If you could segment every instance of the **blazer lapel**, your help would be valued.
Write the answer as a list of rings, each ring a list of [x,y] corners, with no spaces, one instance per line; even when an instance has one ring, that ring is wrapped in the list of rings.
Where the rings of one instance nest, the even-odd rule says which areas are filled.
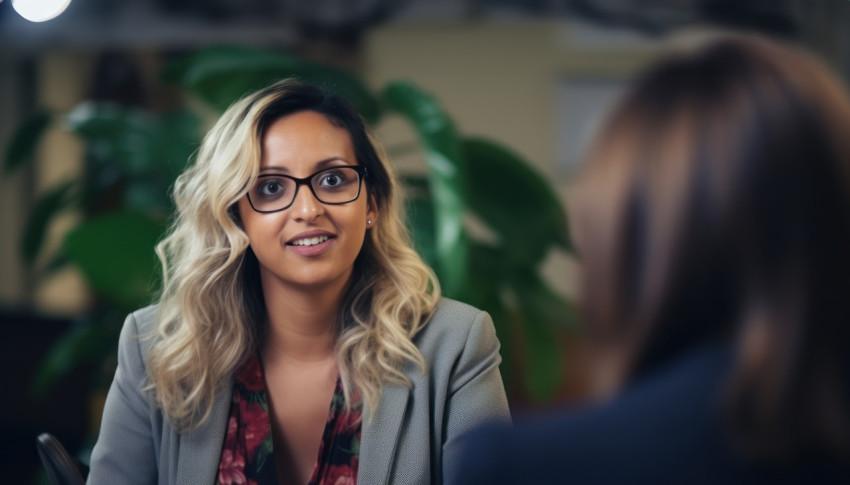
[[[410,393],[410,388],[396,386],[385,386],[382,391],[381,399],[374,413],[368,413],[368,409],[364,409],[364,418],[361,439],[358,472],[358,483],[375,484],[387,484],[396,454],[396,448],[404,419],[407,414],[407,406]]]
[[[213,484],[217,480],[220,459],[226,433],[232,395],[232,381],[219,396],[215,399],[209,416],[198,429],[180,436],[179,455],[178,459],[176,483],[181,484],[195,483],[200,484]]]

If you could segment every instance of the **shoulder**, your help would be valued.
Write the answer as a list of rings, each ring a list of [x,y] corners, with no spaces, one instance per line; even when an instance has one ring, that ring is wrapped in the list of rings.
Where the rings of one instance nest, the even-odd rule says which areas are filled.
[[[155,331],[158,312],[158,305],[154,304],[135,311],[127,316],[121,332],[119,343],[119,351],[127,355],[136,357],[140,360],[139,364],[141,364],[149,349]]]
[[[490,316],[485,312],[468,304],[447,298],[441,298],[433,314],[427,323],[414,338],[414,342],[423,350],[423,347],[428,348],[437,344],[443,344],[460,341],[462,345],[469,337],[479,333],[489,334],[491,329],[493,338],[495,338],[495,332]]]
[[[501,361],[498,355],[499,345],[492,319],[488,313],[467,304],[446,298],[441,298],[434,313],[429,321],[413,339],[432,371],[438,372],[445,366],[446,370],[455,368],[457,362],[483,362],[495,359]]]
[[[139,329],[140,333],[149,333],[153,332],[158,313],[159,304],[154,304],[137,310],[130,314],[129,318],[133,319],[137,328]]]
[[[724,376],[728,368],[729,352],[725,346],[711,346],[694,350],[639,378],[607,401],[554,419],[530,420],[527,429],[529,436],[543,434],[554,428],[571,431],[574,436],[582,436],[584,449],[596,445],[601,450],[608,450],[610,435],[602,436],[599,431],[616,433],[623,445],[632,445],[631,454],[646,452],[677,442],[682,445],[683,441],[702,441],[715,436],[714,431],[720,426],[718,414]],[[685,451],[672,449],[668,453]]]
[[[728,354],[722,347],[698,350],[644,377],[607,402],[552,414],[522,417],[516,420],[514,429],[495,427],[482,430],[471,439],[467,451],[472,475],[499,477],[534,477],[533,481],[545,482],[564,472],[585,483],[691,483],[690,479],[702,473],[727,471],[732,465],[731,456],[719,431],[722,427],[718,406]],[[500,465],[494,468],[486,464],[494,457]],[[546,464],[560,463],[555,469]],[[496,480],[492,483],[507,483]]]

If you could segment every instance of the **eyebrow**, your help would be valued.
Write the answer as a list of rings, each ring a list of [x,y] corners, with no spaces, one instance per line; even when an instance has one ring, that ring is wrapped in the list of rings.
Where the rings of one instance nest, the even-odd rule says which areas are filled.
[[[341,157],[333,157],[321,160],[314,165],[313,172],[318,171],[335,166],[335,162],[340,162],[350,164],[347,160]],[[273,173],[284,173],[288,174],[291,173],[288,167],[275,165],[266,167],[260,169],[259,173],[263,174],[268,172]]]

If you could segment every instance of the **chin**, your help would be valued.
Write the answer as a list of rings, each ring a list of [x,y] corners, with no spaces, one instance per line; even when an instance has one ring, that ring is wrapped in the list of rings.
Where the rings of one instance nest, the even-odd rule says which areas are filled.
[[[338,285],[343,288],[352,275],[352,270],[342,271],[334,265],[314,265],[310,268],[306,267],[297,268],[297,271],[292,271],[292,266],[288,264],[288,267],[270,268],[261,269],[261,273],[265,272],[267,282],[285,291],[287,288],[295,291],[318,290]]]
[[[347,281],[350,277],[352,273],[338,274],[314,274],[304,275],[286,280],[288,284],[294,287],[313,288],[320,288],[333,285],[339,283],[343,280]]]

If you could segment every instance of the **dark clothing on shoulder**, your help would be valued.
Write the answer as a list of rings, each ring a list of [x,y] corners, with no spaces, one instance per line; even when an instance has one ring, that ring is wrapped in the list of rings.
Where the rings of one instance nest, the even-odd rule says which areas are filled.
[[[513,430],[495,425],[480,429],[469,438],[465,448],[463,484],[527,484],[535,483],[608,484],[792,484],[849,483],[846,467],[840,472],[838,465],[820,457],[784,462],[780,465],[758,466],[745,461],[732,450],[731,441],[721,415],[723,380],[730,366],[732,356],[728,346],[716,345],[694,350],[645,375],[608,402],[569,413],[518,419]]]

